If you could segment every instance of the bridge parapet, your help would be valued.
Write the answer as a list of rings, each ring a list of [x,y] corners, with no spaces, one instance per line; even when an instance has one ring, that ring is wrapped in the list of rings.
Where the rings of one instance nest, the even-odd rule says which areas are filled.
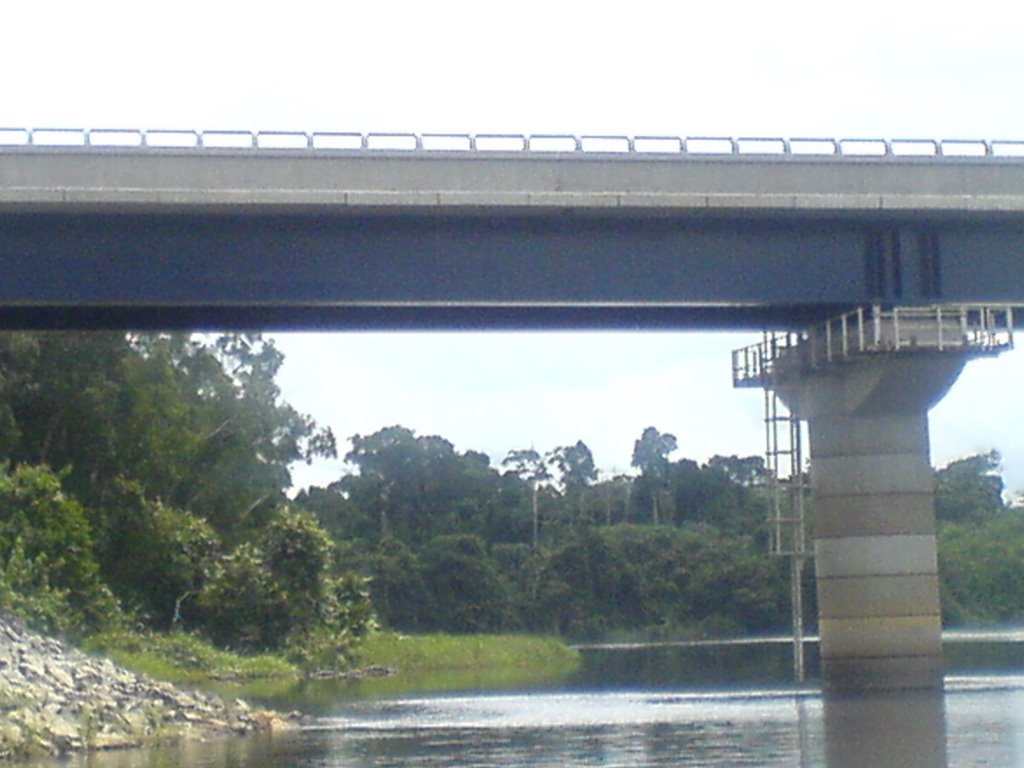
[[[484,133],[333,132],[95,128],[25,128],[0,126],[0,151],[61,149],[220,150],[362,152],[458,152],[591,155],[597,154],[714,157],[825,157],[841,159],[887,158],[898,160],[909,158],[958,159],[967,158],[1024,159],[1024,140],[942,139],[898,139],[870,138],[676,136],[664,135],[603,135]]]

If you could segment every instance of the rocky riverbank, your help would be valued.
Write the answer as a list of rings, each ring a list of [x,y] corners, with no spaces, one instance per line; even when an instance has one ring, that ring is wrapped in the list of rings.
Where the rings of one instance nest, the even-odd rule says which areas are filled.
[[[204,739],[229,735],[241,735],[293,726],[291,721],[275,714],[254,710],[241,700],[228,702],[209,694],[185,690],[126,671],[106,659],[89,656],[56,639],[33,633],[19,620],[0,616],[0,759],[37,754],[59,755],[78,750],[122,748],[171,739]]]

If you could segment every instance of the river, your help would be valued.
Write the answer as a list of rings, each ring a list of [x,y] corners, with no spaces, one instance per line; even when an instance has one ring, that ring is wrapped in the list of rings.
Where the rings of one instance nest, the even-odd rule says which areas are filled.
[[[268,694],[265,703],[315,714],[310,725],[294,733],[176,748],[141,750],[76,758],[62,766],[98,768],[373,768],[432,766],[495,768],[602,766],[730,766],[776,766],[844,768],[848,766],[971,766],[1024,766],[1024,631],[996,633],[961,633],[946,637],[947,675],[945,697],[891,696],[871,701],[825,702],[816,689],[816,646],[808,644],[809,684],[800,687],[790,683],[789,644],[775,640],[716,643],[601,646],[584,647],[582,666],[568,677],[512,685],[469,674],[452,678],[367,680],[356,683],[322,682]]]

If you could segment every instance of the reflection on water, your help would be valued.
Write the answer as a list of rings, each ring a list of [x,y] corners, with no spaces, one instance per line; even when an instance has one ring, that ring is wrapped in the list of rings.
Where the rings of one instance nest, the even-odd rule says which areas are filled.
[[[1024,678],[972,680],[946,695],[945,718],[949,744],[939,737],[943,708],[920,707],[905,698],[887,698],[869,708],[848,700],[835,709],[815,694],[783,690],[724,693],[564,692],[430,696],[339,703],[336,713],[305,730],[269,738],[231,741],[185,748],[103,754],[59,764],[76,768],[164,768],[180,766],[211,768],[390,768],[444,765],[465,768],[581,768],[585,766],[664,768],[668,766],[834,768],[945,766],[1024,766]]]
[[[626,693],[601,692],[502,696],[421,698],[361,705],[323,722],[322,727],[332,735],[334,765],[387,767],[431,765],[504,766],[788,766],[801,765],[801,746],[820,751],[821,704],[788,693],[721,695]],[[801,744],[801,722],[810,723],[811,737]]]
[[[870,695],[827,695],[824,704],[826,763],[829,768],[862,768],[866,766],[892,766],[902,768],[945,768],[947,764],[946,744],[945,697],[941,691],[909,691]]]
[[[345,687],[337,681],[302,688],[312,706],[304,707],[297,692],[267,692],[279,706],[317,711],[322,715],[310,728],[269,738],[225,741],[214,744],[83,757],[59,765],[75,768],[378,768],[437,765],[489,768],[613,766],[655,768],[670,766],[784,766],[796,768],[1024,766],[1024,677],[1010,675],[1024,666],[1005,655],[998,658],[1010,666],[1000,674],[979,674],[947,652],[958,672],[947,679],[946,697],[887,696],[877,700],[822,699],[814,686],[799,689],[787,684],[789,660],[781,644],[759,643],[745,645],[587,651],[583,668],[562,681],[519,681],[517,691],[480,688],[503,685],[498,680],[463,680],[464,691],[428,694],[409,689],[372,695],[372,686]],[[984,669],[993,663],[975,648],[969,653]]]
[[[189,743],[145,749],[133,749],[75,755],[60,761],[47,760],[28,763],[26,768],[270,768],[312,767],[324,763],[315,761],[326,756],[325,746],[316,744],[316,740],[304,739],[301,733],[294,733],[285,738],[262,736],[241,739],[231,738],[208,743]]]
[[[217,693],[228,699],[241,698],[281,711],[298,711],[317,716],[330,714],[336,710],[339,702],[366,699],[383,699],[428,692],[435,694],[450,692],[502,690],[541,690],[557,688],[566,684],[569,672],[537,672],[529,669],[491,670],[458,669],[440,672],[434,671],[414,675],[404,674],[394,676],[351,679],[334,679],[306,680],[299,683],[274,681],[251,684],[217,683],[212,686]]]
[[[611,689],[643,687],[656,690],[685,688],[698,689],[748,688],[758,686],[786,686],[792,678],[792,648],[789,639],[769,639],[740,642],[705,642],[592,646],[583,648],[584,662],[568,682],[574,687]],[[817,644],[806,644],[805,657],[808,680],[817,679],[820,667]]]

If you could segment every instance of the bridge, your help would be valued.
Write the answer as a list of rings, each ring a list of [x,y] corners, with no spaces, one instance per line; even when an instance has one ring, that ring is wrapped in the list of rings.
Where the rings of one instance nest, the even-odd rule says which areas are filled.
[[[453,135],[0,129],[0,327],[79,327],[190,328],[565,327],[806,329],[785,346],[744,354],[738,382],[770,387],[809,428],[816,504],[815,554],[825,690],[941,690],[942,664],[932,476],[928,454],[927,415],[971,357],[1007,348],[1021,316],[1008,306],[1024,302],[1024,142]]]
[[[0,323],[8,327],[209,327],[312,328],[427,327],[796,328],[866,304],[1005,303],[1024,298],[1024,142],[664,137],[452,135],[24,129],[0,129]]]

